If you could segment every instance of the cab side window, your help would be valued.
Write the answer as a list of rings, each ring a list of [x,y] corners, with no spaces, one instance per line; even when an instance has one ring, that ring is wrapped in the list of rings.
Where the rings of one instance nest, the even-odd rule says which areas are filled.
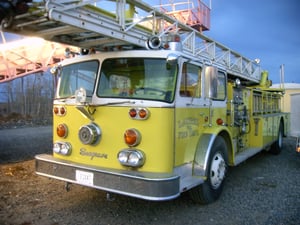
[[[195,97],[197,98],[201,97],[201,67],[198,66],[193,64],[188,63],[184,63],[182,69],[182,76],[180,84],[180,96],[183,97]]]

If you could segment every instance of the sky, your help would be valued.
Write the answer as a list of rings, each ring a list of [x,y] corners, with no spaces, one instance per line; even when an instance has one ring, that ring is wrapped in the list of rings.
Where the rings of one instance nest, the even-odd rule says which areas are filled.
[[[280,68],[282,64],[284,68],[284,81],[287,83],[300,83],[300,1],[298,0],[201,0],[207,4],[211,1],[212,5],[211,14],[211,24],[210,31],[205,31],[203,34],[224,45],[247,58],[252,59],[259,59],[263,70],[269,71],[269,78],[275,83],[280,83]],[[149,0],[144,1],[149,2]]]
[[[263,69],[269,71],[269,77],[273,82],[273,84],[280,82],[280,66],[283,65],[284,82],[289,83],[300,83],[300,0],[212,0],[211,19],[211,26],[210,31],[205,31],[203,34],[224,45],[250,59],[260,59],[260,63]]]

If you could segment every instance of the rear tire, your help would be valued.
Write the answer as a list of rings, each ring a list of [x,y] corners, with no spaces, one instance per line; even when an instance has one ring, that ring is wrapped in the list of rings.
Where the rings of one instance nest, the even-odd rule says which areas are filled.
[[[280,154],[282,149],[283,143],[283,126],[282,122],[280,122],[279,129],[278,128],[278,133],[277,140],[273,143],[269,152],[275,155],[276,155]]]
[[[227,170],[227,164],[228,160],[227,153],[227,146],[224,139],[221,137],[217,137],[213,145],[209,156],[208,163],[205,174],[207,178],[204,183],[194,188],[189,191],[191,199],[197,203],[206,204],[211,203],[217,200],[221,194],[222,190],[223,190],[224,182]]]

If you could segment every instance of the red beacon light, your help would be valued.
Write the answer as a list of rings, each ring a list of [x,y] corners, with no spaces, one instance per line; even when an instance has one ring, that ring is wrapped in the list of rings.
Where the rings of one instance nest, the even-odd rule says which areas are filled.
[[[178,34],[169,34],[168,37],[168,41],[169,49],[171,50],[178,51],[182,51],[182,47],[180,35]]]
[[[180,42],[181,40],[180,35],[176,34],[171,34],[170,37],[171,35],[171,40],[169,41],[174,42]]]

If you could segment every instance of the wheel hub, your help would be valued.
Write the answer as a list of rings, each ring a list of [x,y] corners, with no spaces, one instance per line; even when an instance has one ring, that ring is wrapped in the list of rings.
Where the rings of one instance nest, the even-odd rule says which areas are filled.
[[[220,153],[216,153],[213,158],[212,160],[210,174],[210,178],[211,184],[214,189],[216,189],[221,186],[223,179],[224,181],[226,169],[226,165],[225,161],[223,157]]]

